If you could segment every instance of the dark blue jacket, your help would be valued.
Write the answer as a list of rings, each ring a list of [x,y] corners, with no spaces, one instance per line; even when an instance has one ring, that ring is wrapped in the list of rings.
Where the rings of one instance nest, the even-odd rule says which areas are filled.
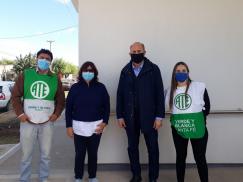
[[[161,75],[160,70],[157,65],[156,65],[151,62],[146,58],[145,58],[143,67],[139,74],[137,78],[138,88],[138,97],[139,113],[141,132],[149,132],[153,130],[154,121],[156,117],[164,118],[165,114],[164,97],[164,92],[162,79]],[[119,82],[117,93],[117,107],[116,105],[117,118],[124,118],[127,126],[126,130],[133,129],[134,125],[134,75],[132,67],[132,63],[130,62],[122,69]]]
[[[108,93],[105,87],[102,83],[94,81],[91,81],[89,85],[86,82],[82,81],[78,81],[80,82],[74,84],[71,88],[67,97],[66,104],[66,127],[72,127],[72,120],[85,121],[89,122],[91,121],[95,121],[103,119],[103,122],[108,123],[110,111],[110,101]]]

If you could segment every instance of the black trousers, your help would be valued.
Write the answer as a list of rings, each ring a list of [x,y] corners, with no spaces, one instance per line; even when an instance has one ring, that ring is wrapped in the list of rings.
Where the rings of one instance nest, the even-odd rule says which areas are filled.
[[[141,167],[139,159],[139,146],[140,130],[140,126],[139,122],[138,115],[137,115],[134,126],[133,128],[127,128],[126,131],[128,139],[128,152],[130,163],[131,170],[134,176],[135,175],[140,176],[141,174]],[[158,138],[158,134],[157,130],[153,130],[152,132],[147,133],[143,133],[147,148],[148,152],[149,160],[149,179],[151,180],[155,180],[158,178],[159,174],[159,153]]]
[[[100,141],[101,135],[99,135],[93,134],[92,136],[88,137],[86,137],[74,134],[75,155],[75,168],[74,166],[75,178],[78,179],[82,179],[83,177],[84,169],[84,165],[86,152],[87,150],[88,156],[88,170],[89,178],[94,178],[96,177],[97,165],[97,157],[98,149]]]
[[[204,137],[199,139],[190,139],[193,151],[194,159],[195,159],[198,170],[199,175],[201,182],[208,182],[208,170],[206,158],[206,152],[208,137],[208,133],[207,128]],[[176,163],[177,181],[180,182],[184,182],[186,163],[187,151],[188,143],[189,139],[186,139],[180,136],[176,131],[174,127],[172,127],[172,133],[176,151]]]

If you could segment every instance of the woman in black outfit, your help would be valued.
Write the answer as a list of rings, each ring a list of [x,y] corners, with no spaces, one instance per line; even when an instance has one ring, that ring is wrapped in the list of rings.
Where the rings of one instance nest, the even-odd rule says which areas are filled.
[[[102,83],[98,82],[98,72],[93,62],[85,62],[81,67],[79,73],[79,81],[71,87],[66,102],[66,119],[67,135],[70,137],[74,137],[75,151],[75,165],[74,169],[75,175],[75,182],[82,182],[84,168],[84,164],[86,151],[88,152],[88,164],[89,182],[98,182],[98,179],[96,178],[97,164],[97,156],[101,135],[105,127],[108,123],[109,116],[110,112],[110,105],[109,96],[107,91],[105,87]]]
[[[170,120],[171,120],[172,133],[175,147],[176,151],[176,162],[177,182],[184,182],[185,174],[187,152],[188,142],[190,139],[192,147],[194,156],[197,166],[199,175],[201,182],[208,182],[208,170],[206,158],[206,152],[208,137],[208,132],[206,126],[206,118],[210,111],[210,102],[208,94],[204,83],[192,81],[189,76],[189,69],[185,62],[178,62],[174,67],[172,75],[171,86],[166,96],[166,102],[172,112]]]

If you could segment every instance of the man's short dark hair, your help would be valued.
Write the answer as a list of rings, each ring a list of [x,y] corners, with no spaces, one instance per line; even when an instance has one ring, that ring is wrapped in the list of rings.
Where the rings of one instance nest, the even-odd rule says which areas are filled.
[[[41,53],[48,54],[51,58],[52,61],[53,59],[53,55],[51,51],[47,49],[42,49],[37,52],[37,58]]]

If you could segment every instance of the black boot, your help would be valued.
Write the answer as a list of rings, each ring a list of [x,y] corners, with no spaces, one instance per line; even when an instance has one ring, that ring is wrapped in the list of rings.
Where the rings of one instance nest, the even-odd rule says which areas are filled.
[[[141,182],[142,180],[141,176],[133,176],[131,180],[129,181],[132,182]]]

